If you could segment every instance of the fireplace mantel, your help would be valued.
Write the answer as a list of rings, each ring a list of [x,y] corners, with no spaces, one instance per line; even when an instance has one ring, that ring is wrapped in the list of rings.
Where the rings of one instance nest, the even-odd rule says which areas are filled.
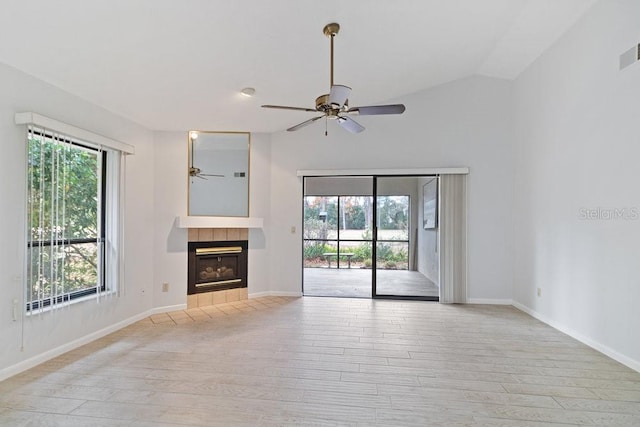
[[[176,219],[176,227],[179,228],[263,228],[263,218],[249,217],[231,217],[209,216],[178,216]]]

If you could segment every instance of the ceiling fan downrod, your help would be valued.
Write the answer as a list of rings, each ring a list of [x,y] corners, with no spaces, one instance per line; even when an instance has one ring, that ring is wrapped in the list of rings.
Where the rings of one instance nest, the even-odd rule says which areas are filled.
[[[334,86],[334,38],[338,33],[340,29],[340,25],[337,23],[330,23],[323,28],[323,32],[326,36],[330,38],[330,87]]]

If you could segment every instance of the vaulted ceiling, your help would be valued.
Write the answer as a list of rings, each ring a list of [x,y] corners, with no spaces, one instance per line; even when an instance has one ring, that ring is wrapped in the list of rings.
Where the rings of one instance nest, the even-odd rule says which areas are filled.
[[[547,49],[593,4],[595,0],[326,0],[322,1],[286,0],[5,0],[0,3],[0,61],[154,130],[208,129],[276,132],[311,117],[305,113],[261,109],[261,103],[313,107],[315,98],[329,90],[329,40],[321,33],[325,23],[338,22],[342,27],[335,41],[335,83],[352,86],[351,106],[380,103],[403,95],[476,74],[513,79]],[[245,87],[255,87],[256,95],[252,98],[242,97],[238,92]]]

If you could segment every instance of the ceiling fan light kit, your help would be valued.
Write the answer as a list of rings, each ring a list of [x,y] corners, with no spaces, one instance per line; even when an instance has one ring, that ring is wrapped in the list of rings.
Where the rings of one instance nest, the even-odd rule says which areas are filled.
[[[323,29],[323,33],[330,38],[330,93],[318,96],[315,101],[315,109],[310,108],[270,105],[262,105],[263,108],[281,109],[298,111],[315,112],[319,112],[323,114],[286,129],[289,131],[295,131],[316,121],[322,118],[329,119],[335,119],[342,128],[353,133],[357,133],[362,132],[365,128],[345,114],[373,115],[402,114],[405,110],[405,106],[401,104],[371,106],[349,107],[348,102],[348,98],[352,89],[347,86],[334,84],[334,38],[339,33],[340,27],[338,23],[329,23]],[[326,129],[324,134],[327,135]]]

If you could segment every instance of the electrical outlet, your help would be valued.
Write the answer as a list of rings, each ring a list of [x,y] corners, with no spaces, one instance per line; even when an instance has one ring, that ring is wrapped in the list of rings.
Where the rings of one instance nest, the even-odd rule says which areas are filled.
[[[291,234],[295,234],[296,232],[296,228],[295,226],[291,226],[290,230]]]
[[[168,292],[169,288],[169,284],[168,282],[164,282],[162,285],[162,292]]]
[[[541,297],[542,293],[542,289],[541,288],[537,288],[537,296],[540,297]]]

